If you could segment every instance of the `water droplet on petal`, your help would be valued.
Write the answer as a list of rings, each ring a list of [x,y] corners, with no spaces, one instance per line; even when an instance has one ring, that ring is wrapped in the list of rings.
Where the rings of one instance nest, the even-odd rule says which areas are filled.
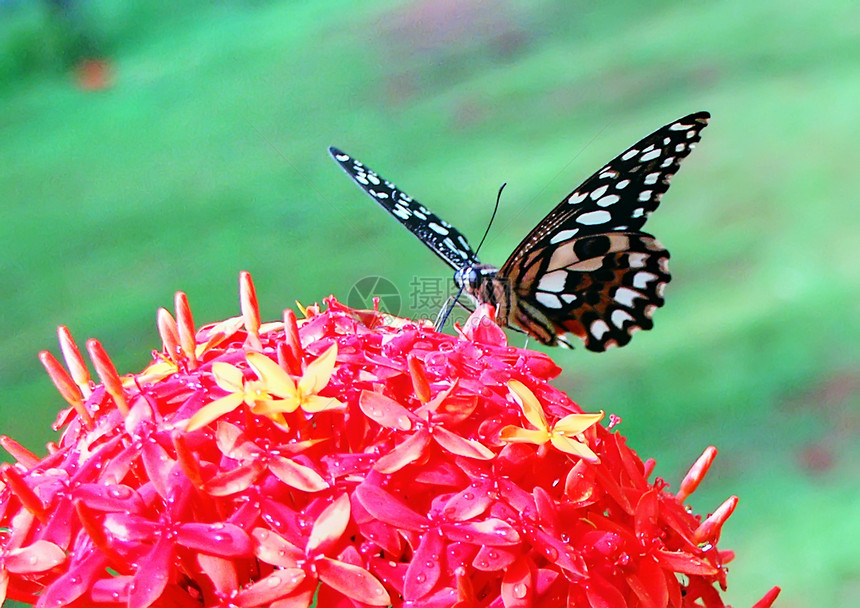
[[[525,598],[528,593],[528,588],[526,584],[522,583],[518,583],[513,586],[512,592],[515,598],[520,599]]]

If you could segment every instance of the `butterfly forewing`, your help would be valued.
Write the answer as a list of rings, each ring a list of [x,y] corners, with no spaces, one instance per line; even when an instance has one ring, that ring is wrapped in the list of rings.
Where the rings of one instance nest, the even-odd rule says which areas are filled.
[[[499,271],[498,277],[510,285],[522,310],[520,323],[546,343],[555,343],[556,335],[570,332],[579,336],[590,350],[601,351],[612,345],[625,345],[636,329],[650,329],[653,310],[663,304],[662,291],[670,279],[668,264],[669,254],[653,237],[639,231],[668,188],[670,180],[700,138],[709,116],[705,111],[674,121],[639,141],[594,174],[562,201],[522,242]]]
[[[556,244],[573,238],[610,231],[639,230],[645,223],[649,214],[657,208],[661,197],[668,189],[670,180],[677,171],[681,162],[701,138],[701,131],[707,124],[710,115],[706,112],[699,112],[670,123],[639,141],[591,176],[562,201],[528,234],[501,268],[501,273],[511,276],[510,269],[535,248]]]
[[[411,232],[455,270],[479,262],[464,235],[401,190],[393,183],[380,176],[364,164],[335,148],[329,147],[330,154],[353,180],[358,185]]]

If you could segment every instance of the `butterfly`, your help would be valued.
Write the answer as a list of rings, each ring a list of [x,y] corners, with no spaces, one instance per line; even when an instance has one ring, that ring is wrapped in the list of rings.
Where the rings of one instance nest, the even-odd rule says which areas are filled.
[[[641,231],[650,213],[656,209],[680,163],[696,145],[711,115],[700,111],[673,121],[640,140],[591,176],[566,197],[522,240],[501,268],[481,263],[463,234],[367,166],[337,148],[328,148],[331,155],[358,185],[443,260],[455,270],[454,281],[475,305],[486,303],[494,306],[496,323],[526,332],[543,344],[570,346],[569,335],[577,335],[589,350],[598,352],[628,343],[634,331],[651,329],[653,312],[664,303],[664,290],[671,277],[668,268],[669,253],[653,236]]]

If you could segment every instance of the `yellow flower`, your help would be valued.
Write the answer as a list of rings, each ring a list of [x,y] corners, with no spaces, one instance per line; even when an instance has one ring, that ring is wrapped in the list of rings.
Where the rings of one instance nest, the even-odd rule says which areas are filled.
[[[308,366],[297,384],[285,370],[264,354],[257,352],[246,353],[247,363],[260,380],[245,380],[242,371],[232,365],[221,362],[212,363],[212,371],[216,384],[229,394],[204,406],[191,417],[186,430],[191,431],[201,428],[245,403],[256,414],[264,415],[281,424],[285,424],[284,413],[291,413],[300,408],[308,414],[345,407],[343,403],[335,399],[319,396],[318,392],[327,385],[333,372],[337,354],[337,345],[333,345]]]
[[[517,380],[509,380],[508,385],[514,398],[519,404],[526,419],[534,429],[527,429],[512,425],[504,427],[500,432],[500,438],[504,441],[512,443],[530,443],[543,446],[548,442],[560,451],[577,456],[592,462],[598,462],[599,459],[583,440],[575,438],[602,419],[604,415],[603,411],[596,414],[571,414],[563,417],[550,426],[540,403],[533,393],[527,387]]]
[[[269,398],[269,394],[265,392],[263,383],[255,381],[245,381],[241,370],[234,366],[223,362],[214,362],[212,366],[212,371],[216,384],[229,394],[211,402],[198,410],[190,420],[186,429],[189,432],[199,429],[245,403],[250,407],[254,405],[257,400]]]
[[[273,361],[260,353],[250,352],[247,356],[248,362],[260,379],[269,395],[256,400],[252,407],[253,412],[271,417],[295,411],[300,408],[307,413],[315,413],[345,407],[344,403],[332,398],[317,395],[329,382],[333,373],[338,347],[334,344],[308,366],[297,384],[287,372]]]

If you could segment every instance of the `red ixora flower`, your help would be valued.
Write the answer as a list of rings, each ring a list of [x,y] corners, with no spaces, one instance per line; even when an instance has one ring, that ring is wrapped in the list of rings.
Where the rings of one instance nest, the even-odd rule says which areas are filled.
[[[142,373],[120,376],[97,340],[86,345],[100,382],[94,383],[68,330],[59,328],[64,367],[47,351],[39,356],[69,407],[54,424],[65,431],[42,459],[5,436],[0,442],[18,462],[0,468],[0,596],[46,608],[63,606],[340,608],[365,606],[491,608],[563,607],[594,608],[721,607],[730,552],[717,549],[721,528],[738,500],[732,497],[705,519],[691,513],[682,503],[703,478],[717,450],[708,448],[673,495],[662,480],[649,481],[655,462],[642,462],[618,432],[600,425],[602,413],[588,413],[547,382],[562,371],[544,354],[508,346],[488,307],[480,307],[456,337],[435,332],[431,326],[346,307],[329,297],[325,312],[311,305],[300,320],[288,309],[282,322],[261,324],[251,277],[241,274],[241,316],[195,330],[185,294],[176,295],[176,317],[159,310],[158,326],[165,347]],[[774,587],[756,607],[770,607],[779,591]]]

